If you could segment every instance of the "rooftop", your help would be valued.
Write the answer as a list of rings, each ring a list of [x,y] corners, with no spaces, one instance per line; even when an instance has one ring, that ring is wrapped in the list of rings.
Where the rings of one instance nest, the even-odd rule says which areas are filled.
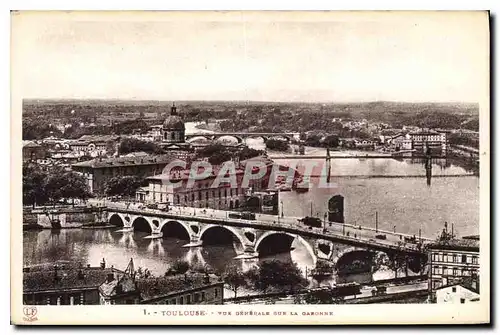
[[[473,251],[479,251],[479,240],[473,239],[468,239],[464,238],[462,239],[453,239],[442,241],[437,241],[429,244],[428,247],[432,249],[458,250]]]
[[[166,164],[176,158],[170,155],[147,155],[149,156],[129,157],[122,157],[102,158],[98,158],[91,160],[74,164],[71,166],[74,167],[104,168],[107,167],[130,166],[152,165],[165,163]]]
[[[199,288],[223,282],[216,275],[210,274],[207,275],[199,273],[189,272],[184,275],[167,276],[154,278],[140,279],[137,280],[137,285],[141,294],[142,300],[151,300],[165,296]]]
[[[23,275],[23,292],[34,292],[73,289],[96,288],[105,281],[108,274],[112,273],[116,275],[120,275],[124,272],[113,268],[89,267],[60,266],[56,269],[53,267],[35,267],[25,268]]]
[[[40,145],[32,141],[27,140],[23,140],[23,148],[32,147],[41,147]]]

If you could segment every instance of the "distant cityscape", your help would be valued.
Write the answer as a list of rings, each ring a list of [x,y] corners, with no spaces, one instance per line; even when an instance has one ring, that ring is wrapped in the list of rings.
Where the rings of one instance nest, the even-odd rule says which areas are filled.
[[[322,192],[318,187],[318,179],[339,183],[341,161],[352,161],[357,166],[344,176],[356,177],[425,179],[428,188],[433,178],[476,180],[479,174],[478,110],[476,105],[379,103],[347,104],[311,104],[176,102],[125,102],[45,101],[25,100],[23,116],[23,227],[25,234],[24,305],[134,304],[350,304],[394,302],[401,303],[471,303],[479,300],[479,238],[476,234],[458,236],[453,222],[437,221],[423,233],[420,222],[407,222],[399,228],[379,221],[379,213],[376,209],[374,227],[353,221],[352,195],[332,188]],[[110,261],[107,254],[99,255],[99,266],[84,252],[71,256],[57,248],[67,248],[89,240],[99,246],[114,245],[123,255]],[[302,167],[313,159],[326,168],[307,174]],[[392,175],[378,166],[365,165],[367,161],[379,161],[399,173]],[[455,169],[453,173],[436,173],[432,166]],[[212,171],[204,175],[196,166],[208,163]],[[421,206],[414,200],[405,206],[416,208]],[[185,165],[170,168],[174,161],[181,161]],[[146,263],[154,265],[155,269],[137,266]],[[48,233],[60,242],[48,242]],[[228,161],[235,170],[225,171]],[[300,207],[304,215],[296,215],[296,207]],[[320,195],[323,203],[312,203]],[[235,182],[220,182],[221,177]],[[209,256],[216,252],[225,256]]]

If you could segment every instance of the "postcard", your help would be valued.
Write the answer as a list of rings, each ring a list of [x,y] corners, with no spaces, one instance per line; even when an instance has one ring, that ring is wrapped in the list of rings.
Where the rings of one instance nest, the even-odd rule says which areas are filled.
[[[485,324],[490,322],[489,13],[485,11],[344,11],[111,12],[87,11],[14,11],[11,15],[11,122],[11,323],[18,325],[194,325]]]

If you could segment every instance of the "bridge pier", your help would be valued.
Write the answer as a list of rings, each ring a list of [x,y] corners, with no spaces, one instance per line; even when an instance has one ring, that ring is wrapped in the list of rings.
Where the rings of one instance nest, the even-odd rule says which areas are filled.
[[[154,228],[150,236],[144,237],[146,238],[151,239],[155,239],[162,238],[163,237],[163,233],[160,229],[156,228]]]
[[[182,246],[182,247],[186,248],[197,247],[201,247],[203,243],[204,242],[197,237],[195,237],[191,236],[190,241],[189,243]]]
[[[243,253],[236,256],[234,259],[254,259],[259,257],[259,253],[256,251],[254,246],[252,245],[246,245],[245,244]]]

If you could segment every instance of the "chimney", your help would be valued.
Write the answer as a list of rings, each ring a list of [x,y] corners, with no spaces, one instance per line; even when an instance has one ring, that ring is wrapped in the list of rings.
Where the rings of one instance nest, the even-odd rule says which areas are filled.
[[[107,276],[106,282],[109,283],[113,281],[114,279],[114,274],[112,273],[108,273]]]
[[[105,259],[103,258],[100,264],[101,269],[104,269],[106,266]]]

